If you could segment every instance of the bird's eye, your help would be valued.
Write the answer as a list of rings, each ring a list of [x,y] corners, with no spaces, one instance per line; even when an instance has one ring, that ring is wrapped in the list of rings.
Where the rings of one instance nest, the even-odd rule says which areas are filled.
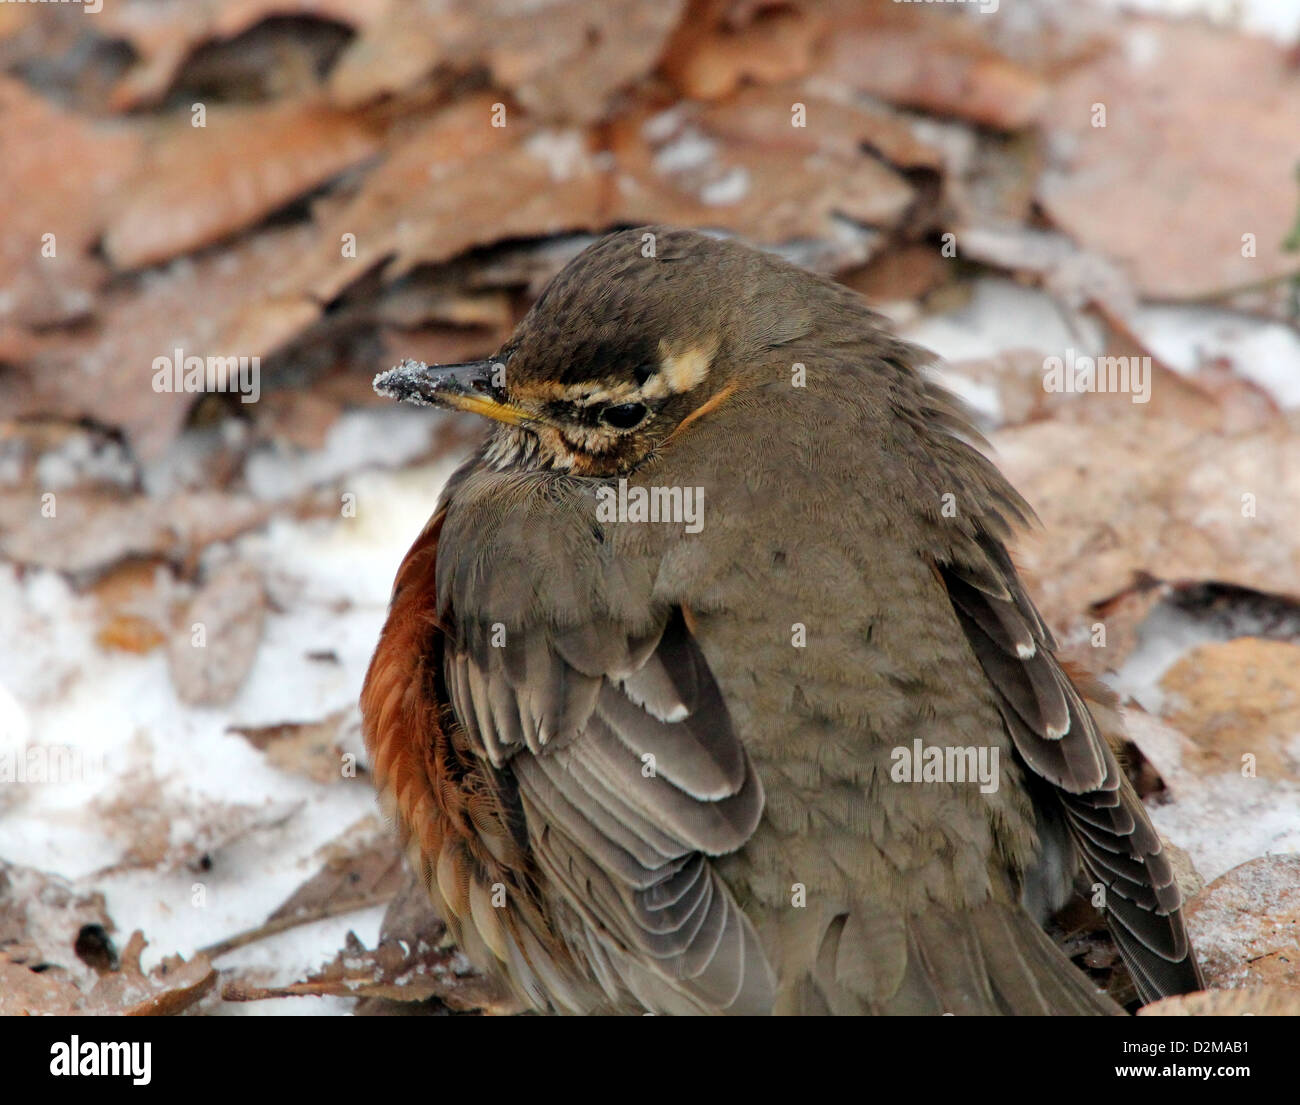
[[[605,407],[600,414],[600,420],[607,425],[620,430],[628,430],[634,428],[643,422],[648,412],[647,407],[640,403],[628,403]]]

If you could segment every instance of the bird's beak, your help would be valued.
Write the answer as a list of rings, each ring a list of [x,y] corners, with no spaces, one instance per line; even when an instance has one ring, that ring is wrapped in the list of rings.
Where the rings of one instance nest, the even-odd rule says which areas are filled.
[[[433,405],[476,413],[498,421],[514,425],[536,420],[531,413],[508,402],[499,382],[503,368],[500,362],[481,361],[444,365],[432,365],[412,360],[404,360],[397,366],[376,376],[373,383],[374,390],[380,395],[420,405]]]

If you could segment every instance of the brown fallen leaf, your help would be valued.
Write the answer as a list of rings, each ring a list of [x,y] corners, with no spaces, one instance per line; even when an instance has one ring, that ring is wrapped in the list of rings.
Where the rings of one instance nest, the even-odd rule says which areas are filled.
[[[493,102],[491,96],[473,96],[435,114],[369,174],[355,198],[328,216],[312,248],[297,257],[292,279],[283,281],[264,298],[250,296],[248,306],[224,333],[220,345],[263,356],[285,345],[321,315],[323,307],[368,272],[380,267],[384,281],[394,281],[418,265],[444,262],[474,246],[509,238],[524,238],[604,225],[599,208],[606,177],[581,131],[534,131],[523,119],[502,127],[492,126]],[[355,256],[345,256],[339,245],[347,234],[355,244]]]
[[[218,341],[224,322],[251,301],[260,301],[310,244],[317,243],[317,228],[310,222],[266,229],[230,244],[118,282],[96,300],[96,322],[83,328],[41,334],[39,346],[20,372],[0,374],[0,404],[10,416],[54,415],[122,428],[136,459],[157,460],[176,436],[198,394],[155,389],[155,359],[175,360],[178,348],[183,356],[249,356],[259,351]]]
[[[840,281],[858,292],[869,302],[874,304],[894,302],[900,300],[919,300],[954,278],[953,266],[932,247],[917,244],[898,248],[882,254],[862,268],[842,275]]]
[[[0,491],[0,517],[5,518],[5,528],[0,531],[0,555],[11,561],[79,575],[93,575],[132,557],[163,558],[177,562],[192,561],[208,544],[228,540],[262,523],[272,513],[269,505],[246,497],[208,492],[190,492],[158,500],[141,495],[118,497],[82,492],[57,493],[49,504],[38,495]],[[49,518],[42,508],[51,504],[55,515]]]
[[[435,70],[444,68],[458,75],[485,68],[496,87],[507,90],[515,101],[537,118],[584,123],[603,118],[615,94],[640,80],[654,67],[685,6],[683,0],[660,0],[650,5],[637,0],[554,0],[545,7],[545,19],[509,0],[452,0],[439,5],[409,4],[396,7],[365,29],[343,54],[330,77],[330,91],[336,103],[353,106],[385,95],[410,92]]]
[[[1139,580],[1218,581],[1260,591],[1300,594],[1300,550],[1293,538],[1292,504],[1300,500],[1300,440],[1283,428],[1244,434],[1214,434],[1172,419],[1123,415],[1119,408],[1128,396],[1107,396],[1115,402],[1116,418],[1083,424],[1055,420],[1004,429],[991,437],[999,464],[1040,515],[1044,532],[1019,542],[1018,561],[1035,580],[1034,592],[1048,621],[1062,631],[1075,626],[1087,636],[1095,619],[1082,613],[1124,592]]]
[[[62,971],[48,969],[42,964],[31,963],[27,956],[27,951],[19,945],[0,946],[0,1016],[70,1015],[79,1012],[84,999],[82,992]]]
[[[1039,198],[1051,220],[1086,248],[1121,261],[1144,296],[1171,299],[1199,299],[1300,272],[1300,254],[1282,249],[1297,205],[1295,121],[1300,115],[1300,89],[1283,45],[1210,25],[1142,19],[1129,22],[1115,47],[1071,73],[1053,89],[1041,118],[1055,148],[1067,151],[1059,164],[1040,179]],[[1095,125],[1097,104],[1106,109],[1105,126]],[[1134,50],[1146,60],[1134,65]]]
[[[166,641],[166,634],[152,621],[143,616],[119,613],[113,615],[101,625],[95,636],[96,643],[106,650],[127,652],[143,656]]]
[[[1047,99],[1047,89],[1042,79],[1027,68],[1001,55],[982,33],[975,21],[955,12],[919,11],[917,6],[883,4],[878,6],[846,5],[816,62],[815,75],[895,104],[1002,130],[1012,130],[1028,126],[1041,114]]]
[[[343,411],[342,404],[332,397],[304,390],[274,392],[263,397],[256,406],[254,416],[256,433],[259,440],[285,444],[309,451],[319,450],[325,445],[329,432]]]
[[[58,969],[33,969],[39,965],[22,961],[20,946],[0,947],[0,1015],[89,1016],[166,1016],[181,1013],[201,1000],[216,984],[217,972],[201,954],[187,962],[179,956],[169,957],[146,975],[140,965],[140,956],[147,943],[139,930],[134,932],[123,951],[119,968],[101,974],[93,984],[83,989]]]
[[[610,151],[614,159],[615,186],[606,220],[611,223],[657,223],[731,229],[755,241],[776,246],[803,241],[815,243],[814,257],[799,260],[833,272],[866,262],[882,234],[869,228],[896,229],[913,200],[913,190],[900,174],[868,152],[845,153],[843,139],[832,131],[826,148],[811,154],[798,142],[782,145],[778,136],[767,146],[728,138],[716,128],[705,111],[687,102],[666,111],[628,113],[609,126]]]
[[[434,948],[422,943],[415,949],[396,941],[381,941],[378,947],[369,951],[355,941],[324,968],[301,981],[282,986],[262,987],[235,981],[224,986],[222,996],[225,1001],[254,1001],[293,996],[325,996],[386,999],[408,1003],[426,1001],[435,998],[454,1011],[506,1014],[520,1011],[516,1001],[502,994],[498,986],[477,973],[458,950]]]
[[[267,761],[280,769],[302,775],[324,785],[343,781],[340,742],[343,722],[350,712],[345,710],[330,715],[318,721],[256,727],[232,726],[229,731],[237,733],[266,754]]]
[[[58,976],[76,987],[89,988],[97,977],[93,966],[78,950],[83,933],[97,931],[108,935],[117,928],[108,913],[103,893],[81,889],[60,876],[0,860],[0,948],[7,951],[12,962],[23,964],[30,969],[58,968]],[[0,1000],[0,1016],[4,1005]]]
[[[193,126],[189,115],[164,128],[153,141],[136,177],[122,183],[114,214],[104,235],[104,249],[117,269],[133,269],[157,263],[227,238],[376,153],[379,139],[364,119],[311,98],[253,107],[212,107],[202,127]]]
[[[733,5],[722,2],[696,4],[690,18],[682,20],[664,53],[661,69],[684,98],[707,100],[722,99],[748,83],[767,84],[787,80],[806,74],[827,29],[827,16],[813,8],[751,8],[746,12],[736,12]]]
[[[1300,781],[1300,755],[1293,748],[1300,721],[1300,644],[1245,637],[1233,640],[1203,644],[1184,654],[1161,678],[1160,686],[1167,696],[1161,714],[1164,719],[1191,739],[1200,752],[1199,771],[1241,771],[1247,755],[1258,775]]]
[[[217,569],[199,589],[181,618],[181,625],[171,638],[168,651],[169,673],[180,700],[192,705],[220,705],[233,699],[253,666],[262,635],[266,600],[260,573],[250,565],[236,560]]]
[[[1247,990],[1230,990],[1214,989],[1162,999],[1138,1009],[1138,1016],[1201,1016],[1216,1017],[1239,1016],[1300,1016],[1300,995],[1290,991],[1260,987]]]
[[[759,149],[783,149],[805,154],[834,153],[851,159],[865,152],[872,152],[900,169],[942,169],[944,161],[943,151],[919,138],[905,121],[883,108],[854,98],[841,101],[823,96],[800,82],[747,89],[723,102],[707,105],[699,113],[699,122],[705,132],[733,145],[751,145]],[[805,110],[797,126],[794,105],[802,104]]]
[[[203,955],[197,955],[188,962],[179,956],[168,957],[146,975],[140,965],[140,956],[148,943],[137,929],[131,936],[122,952],[120,969],[102,976],[88,996],[83,1012],[93,1015],[160,1016],[176,1015],[196,1004],[217,983],[217,972]]]
[[[197,47],[210,40],[234,38],[268,17],[279,15],[313,16],[360,28],[380,17],[389,5],[387,0],[188,0],[184,3],[160,5],[152,0],[117,0],[103,7],[94,22],[94,30],[108,38],[129,42],[136,61],[110,96],[110,107],[120,111],[149,105],[161,99],[172,85],[182,65]]]
[[[386,833],[376,832],[372,843],[360,849],[331,856],[319,872],[299,887],[294,894],[271,914],[270,919],[291,918],[335,908],[341,903],[363,900],[369,903],[390,900],[404,887],[406,879],[401,852],[393,838]],[[378,828],[371,818],[372,828]]]
[[[1188,911],[1188,927],[1209,986],[1224,988],[1275,988],[1300,995],[1300,855],[1273,855],[1260,857],[1235,868],[1211,882],[1191,904]]]
[[[27,326],[42,326],[88,317],[96,308],[94,296],[105,278],[105,268],[90,252],[108,220],[110,195],[133,173],[142,153],[142,138],[135,127],[95,123],[59,110],[15,79],[0,77],[0,192],[11,199],[0,210],[0,323],[11,321]]]
[[[393,837],[381,829],[372,816],[352,826],[334,843],[324,849],[326,860],[321,870],[302,885],[259,926],[233,935],[200,950],[213,961],[235,949],[299,926],[391,901],[404,885],[406,877],[401,854]]]

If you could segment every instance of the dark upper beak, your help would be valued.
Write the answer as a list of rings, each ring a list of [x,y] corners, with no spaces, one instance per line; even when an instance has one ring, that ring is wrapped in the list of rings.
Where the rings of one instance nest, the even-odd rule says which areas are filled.
[[[499,380],[502,369],[500,362],[480,361],[446,365],[429,365],[415,360],[405,360],[397,366],[375,377],[373,387],[378,394],[419,405],[433,405],[476,413],[505,423],[516,424],[536,420],[531,413],[508,402],[503,389],[493,382]]]

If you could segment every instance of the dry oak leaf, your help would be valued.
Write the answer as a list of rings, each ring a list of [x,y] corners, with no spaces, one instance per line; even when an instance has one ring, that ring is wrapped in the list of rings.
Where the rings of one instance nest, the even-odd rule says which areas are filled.
[[[885,109],[853,98],[845,101],[824,97],[801,83],[747,89],[723,102],[704,107],[699,117],[705,131],[731,144],[751,144],[761,148],[784,149],[809,154],[829,151],[850,158],[870,150],[898,168],[940,170],[944,163],[943,151],[917,137],[906,121]],[[795,114],[799,104],[804,108],[801,114]]]
[[[1084,424],[1054,420],[1007,428],[991,437],[999,465],[1038,513],[1043,531],[1019,542],[1018,561],[1035,580],[1035,592],[1048,623],[1064,629],[1095,605],[1115,597],[1143,578],[1175,582],[1211,580],[1265,592],[1300,595],[1300,548],[1295,539],[1294,503],[1300,502],[1300,439],[1283,428],[1245,434],[1216,434],[1176,420],[1143,414],[1124,415],[1119,411],[1112,420]],[[1079,403],[1127,402],[1128,396],[1083,396]]]
[[[402,854],[394,838],[383,833],[372,843],[358,851],[332,856],[316,874],[305,882],[279,907],[271,914],[269,920],[307,915],[328,916],[354,905],[367,904],[391,899],[404,887],[406,879]]]
[[[349,711],[339,711],[318,721],[306,722],[289,722],[276,725],[254,727],[234,726],[229,730],[246,738],[252,745],[265,753],[267,761],[279,769],[295,773],[324,784],[342,782],[341,726]]]
[[[226,987],[223,996],[228,1000],[249,1000],[298,994],[349,996],[413,1003],[435,998],[451,1009],[464,1012],[513,1013],[521,1010],[518,1001],[498,982],[480,974],[458,950],[449,945],[445,925],[431,907],[423,881],[400,867],[396,872],[384,871],[380,877],[387,888],[390,878],[397,877],[401,886],[385,911],[378,948],[367,952],[350,932],[347,947],[323,970],[287,987],[262,990],[238,984]]]
[[[152,460],[162,455],[178,433],[197,394],[154,389],[155,359],[189,355],[227,357],[258,352],[220,342],[220,330],[250,300],[265,302],[277,280],[317,238],[317,228],[308,222],[246,235],[231,244],[120,281],[98,298],[95,324],[72,331],[42,336],[39,348],[22,371],[0,375],[0,407],[13,416],[35,415],[94,420],[94,424],[122,428],[137,459]]]
[[[1260,987],[1247,990],[1224,990],[1214,989],[1166,998],[1138,1009],[1138,1016],[1208,1016],[1215,1017],[1238,1016],[1300,1016],[1300,993],[1268,987]]]
[[[129,42],[138,60],[114,90],[109,105],[119,111],[154,103],[164,96],[187,58],[205,41],[233,38],[273,15],[315,17],[360,28],[383,16],[392,0],[115,0],[105,5],[94,21],[95,33]]]
[[[1183,655],[1162,677],[1159,684],[1166,695],[1162,718],[1186,735],[1200,751],[1201,772],[1240,771],[1250,754],[1256,774],[1300,782],[1300,656],[1300,644],[1247,637],[1204,644]]]
[[[816,10],[779,8],[761,11],[742,25],[726,19],[712,19],[695,12],[679,26],[665,52],[661,68],[684,99],[720,100],[748,83],[769,84],[801,76],[808,71],[827,24],[825,16]]]
[[[204,955],[197,955],[187,962],[180,956],[170,956],[146,975],[141,969],[140,956],[147,944],[141,931],[135,930],[122,951],[120,970],[102,975],[87,997],[85,1006],[77,1012],[95,1015],[162,1016],[178,1014],[199,1002],[216,984],[217,972]]]
[[[221,705],[233,699],[252,668],[261,641],[265,617],[266,598],[260,573],[251,565],[236,560],[214,571],[190,602],[168,646],[169,675],[180,699],[189,705]]]
[[[876,236],[845,235],[850,226],[892,228],[912,204],[913,190],[899,174],[868,153],[845,153],[836,143],[811,153],[794,146],[768,147],[726,137],[699,105],[681,104],[665,111],[632,113],[617,120],[608,128],[615,167],[608,223],[657,223],[729,229],[760,243],[783,245],[803,240],[828,243],[833,246],[827,268],[845,268],[868,261]]]
[[[578,229],[593,230],[605,224],[599,212],[607,178],[580,131],[533,131],[521,122],[494,128],[491,97],[475,96],[444,109],[407,138],[367,178],[354,199],[329,215],[319,230],[316,246],[296,259],[292,279],[280,282],[265,299],[254,300],[223,336],[221,346],[263,356],[290,341],[349,285],[379,266],[384,281],[395,281],[419,264],[441,263],[473,247],[510,238],[529,238]],[[338,244],[346,233],[355,236],[355,257],[343,257]]]
[[[1189,905],[1188,927],[1209,987],[1274,987],[1300,993],[1300,855],[1268,855],[1234,868],[1208,885]]]
[[[416,946],[384,938],[374,950],[367,950],[353,938],[331,963],[301,981],[278,987],[260,987],[234,982],[222,989],[226,1001],[253,1001],[292,996],[326,996],[386,999],[403,1002],[421,1002],[435,997],[453,1010],[510,1013],[519,1011],[516,1001],[502,994],[499,985],[479,974],[459,950],[431,946],[423,941]]]
[[[1070,75],[1054,88],[1042,119],[1056,148],[1067,151],[1062,165],[1043,174],[1038,195],[1050,218],[1085,248],[1122,261],[1143,296],[1193,300],[1300,272],[1300,254],[1281,249],[1296,215],[1296,120],[1300,118],[1300,81],[1283,45],[1195,23],[1138,20],[1127,26],[1120,45]],[[1104,127],[1093,124],[1098,104],[1107,110]]]
[[[212,492],[185,492],[162,500],[140,495],[123,498],[79,491],[57,493],[53,501],[54,517],[44,514],[42,496],[29,493],[0,492],[0,556],[15,562],[73,574],[98,574],[130,557],[154,557],[180,561],[193,560],[206,545],[230,539],[262,523],[271,514],[272,505],[245,497]]]
[[[134,171],[142,155],[142,139],[134,127],[87,122],[54,107],[19,82],[0,75],[0,193],[9,199],[0,209],[0,330],[7,321],[30,326],[46,326],[85,317],[95,310],[94,294],[104,279],[104,266],[89,254],[106,225],[109,198]]]
[[[0,1016],[69,1015],[77,1013],[84,998],[81,990],[61,970],[49,969],[44,963],[31,963],[27,949],[20,945],[0,946]]]
[[[954,13],[885,4],[871,7],[850,4],[843,6],[843,22],[836,21],[814,71],[817,78],[831,81],[902,107],[912,108],[1001,130],[1015,130],[1033,123],[1046,105],[1047,87],[1035,73],[1003,56],[983,38],[978,21]]]
[[[0,948],[0,1016],[25,1015],[158,1016],[179,1014],[194,1005],[217,984],[217,972],[202,954],[187,962],[179,956],[169,957],[146,975],[140,967],[140,956],[147,943],[138,929],[133,933],[122,954],[120,968],[100,975],[95,983],[83,991],[60,971],[47,969],[36,972],[26,962],[15,962],[10,954],[15,948]]]
[[[24,963],[29,967],[60,967],[59,977],[86,988],[98,977],[77,955],[77,940],[83,928],[92,927],[111,933],[116,928],[107,911],[104,896],[101,892],[81,889],[62,877],[0,860],[0,948],[8,949],[11,961]]]
[[[252,107],[212,107],[207,113],[206,126],[193,126],[189,115],[166,125],[155,138],[137,175],[120,188],[117,206],[104,238],[104,248],[118,269],[140,268],[207,246],[249,226],[374,154],[380,146],[377,135],[362,118],[313,97]]]
[[[685,6],[684,0],[542,0],[521,6],[516,0],[452,0],[444,3],[415,2],[393,7],[386,18],[373,22],[344,52],[330,76],[330,91],[336,103],[350,105],[409,90],[441,67],[458,74],[485,68],[494,83],[536,118],[566,123],[587,123],[604,117],[613,96],[653,70]]]

